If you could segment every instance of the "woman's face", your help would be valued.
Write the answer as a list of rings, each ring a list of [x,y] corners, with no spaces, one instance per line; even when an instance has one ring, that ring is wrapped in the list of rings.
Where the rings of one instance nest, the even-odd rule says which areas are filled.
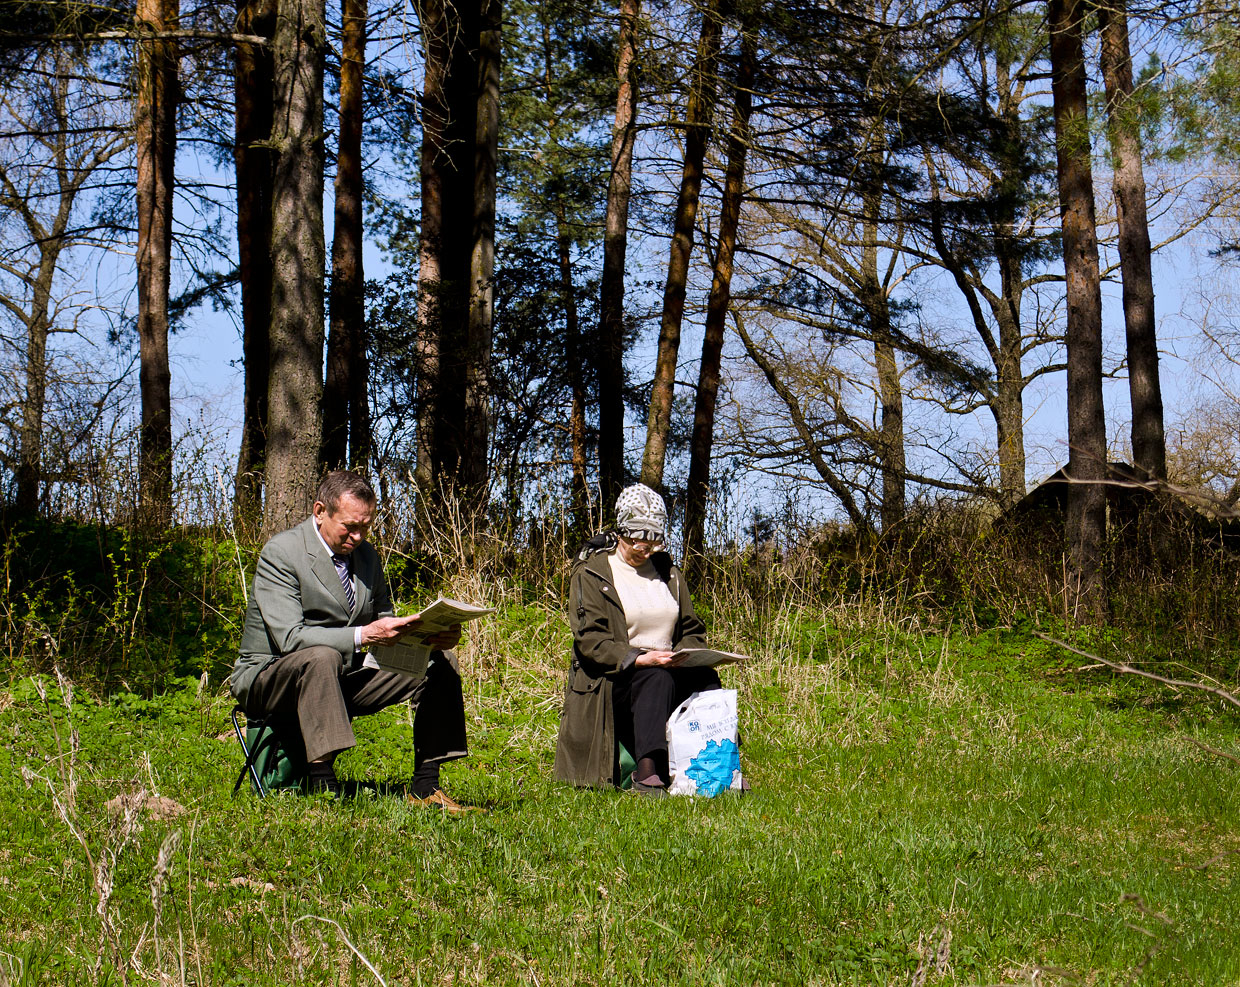
[[[636,540],[620,535],[618,539],[617,549],[623,561],[634,568],[648,561],[652,553],[662,547],[662,540]]]

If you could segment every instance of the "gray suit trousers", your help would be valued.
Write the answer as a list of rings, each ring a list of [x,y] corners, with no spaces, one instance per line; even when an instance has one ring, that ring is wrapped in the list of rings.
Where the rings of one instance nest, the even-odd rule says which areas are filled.
[[[246,714],[271,720],[276,729],[290,737],[300,735],[310,762],[355,746],[356,741],[351,724],[353,717],[371,714],[408,699],[414,707],[415,763],[453,760],[467,755],[463,697],[460,677],[450,658],[442,652],[433,652],[425,677],[417,679],[377,669],[345,667],[341,653],[332,647],[316,646],[285,655],[262,670],[249,690]]]

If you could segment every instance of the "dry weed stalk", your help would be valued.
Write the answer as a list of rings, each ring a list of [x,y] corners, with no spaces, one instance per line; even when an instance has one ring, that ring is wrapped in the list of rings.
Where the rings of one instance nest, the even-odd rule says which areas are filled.
[[[304,915],[294,920],[291,926],[295,927],[302,922],[311,920],[324,923],[334,927],[347,947],[376,979],[382,987],[386,987],[386,981],[374,966],[360,950],[354,945],[338,922],[332,919],[315,915]]]
[[[920,933],[917,946],[918,964],[911,979],[911,987],[925,987],[930,974],[934,973],[936,977],[941,978],[949,972],[952,932],[948,927],[938,926],[927,938],[924,933]]]
[[[161,982],[185,982],[184,946],[178,927],[178,981],[169,981],[164,972],[159,926],[164,912],[171,864],[182,837],[178,830],[172,831],[163,841],[156,862],[150,891],[155,920],[149,925],[144,924],[128,957],[124,955],[123,924],[113,900],[117,870],[123,856],[141,827],[140,813],[152,805],[146,787],[123,793],[108,802],[109,825],[102,846],[93,849],[78,801],[78,760],[81,749],[80,735],[73,721],[74,693],[73,682],[56,667],[55,674],[70,730],[67,745],[61,735],[46,686],[39,676],[31,679],[43,704],[57,752],[53,760],[57,770],[54,778],[23,765],[20,773],[28,787],[38,782],[47,789],[57,816],[82,850],[95,898],[94,910],[99,920],[99,952],[93,967],[98,975],[108,962],[123,984],[128,984],[130,972],[144,980],[153,975],[144,969],[140,957],[150,935],[156,948],[156,978]],[[154,787],[153,769],[146,757],[146,774]]]
[[[122,799],[120,812],[111,822],[108,838],[97,854],[93,853],[78,811],[76,765],[80,744],[78,731],[72,724],[73,684],[56,668],[56,674],[62,698],[71,727],[69,749],[65,750],[45,686],[39,677],[33,677],[32,682],[45,708],[58,753],[55,762],[59,778],[59,786],[50,778],[23,766],[22,775],[28,786],[38,779],[46,786],[57,814],[83,851],[96,897],[95,911],[100,921],[100,944],[110,950],[113,962],[125,984],[128,965],[122,958],[120,932],[112,904],[116,866],[138,827],[138,811],[145,798],[145,790]],[[96,962],[96,972],[100,969],[105,958],[102,950]]]
[[[180,845],[181,835],[180,830],[173,830],[165,838],[160,848],[151,885],[151,897],[153,910],[152,937],[155,947],[157,969],[162,970],[163,964],[159,932],[159,927],[163,912],[164,894],[172,859]],[[179,966],[183,981],[184,965],[182,962]]]

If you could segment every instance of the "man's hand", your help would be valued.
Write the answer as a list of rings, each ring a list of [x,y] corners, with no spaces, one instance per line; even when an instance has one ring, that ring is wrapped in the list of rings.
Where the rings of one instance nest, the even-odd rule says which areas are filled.
[[[457,646],[461,640],[462,634],[461,625],[456,624],[443,631],[426,639],[426,643],[436,650],[449,650]]]
[[[361,646],[378,645],[388,645],[393,643],[398,639],[415,629],[420,618],[416,616],[406,617],[383,617],[363,627]]]
[[[404,617],[383,617],[364,627],[361,642],[362,646],[376,645],[383,646],[392,644],[401,637],[418,634],[418,626],[422,620],[419,615]],[[456,646],[461,638],[461,626],[457,624],[435,634],[422,637],[419,642],[428,645],[435,650],[447,650]]]
[[[669,651],[645,651],[635,659],[634,665],[638,667],[652,667],[666,665],[671,659],[673,652]]]

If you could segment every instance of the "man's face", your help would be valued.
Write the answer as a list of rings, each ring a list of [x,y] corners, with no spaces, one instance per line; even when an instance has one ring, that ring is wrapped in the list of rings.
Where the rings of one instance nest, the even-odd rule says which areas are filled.
[[[345,494],[340,500],[335,512],[329,512],[325,504],[316,500],[313,509],[313,515],[319,527],[319,531],[324,541],[332,552],[339,555],[349,555],[365,540],[373,518],[374,504],[350,494]]]

